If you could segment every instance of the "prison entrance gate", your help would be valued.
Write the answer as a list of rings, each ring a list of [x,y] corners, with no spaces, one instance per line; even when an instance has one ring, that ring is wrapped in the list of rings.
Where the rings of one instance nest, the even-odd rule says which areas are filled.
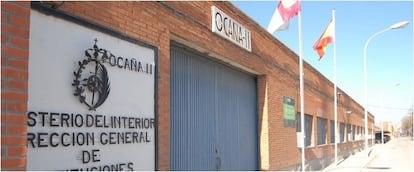
[[[170,158],[171,170],[257,170],[258,166],[257,97],[256,80],[255,76],[245,73],[209,59],[197,53],[177,45],[172,45],[171,50],[171,126]]]

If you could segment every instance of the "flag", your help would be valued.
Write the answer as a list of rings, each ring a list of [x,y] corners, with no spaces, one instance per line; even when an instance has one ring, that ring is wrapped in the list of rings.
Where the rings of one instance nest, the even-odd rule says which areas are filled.
[[[323,57],[325,53],[325,51],[329,43],[333,43],[334,39],[334,24],[332,20],[331,20],[327,27],[321,36],[316,42],[313,47],[313,48],[317,53],[319,55],[319,59],[320,61]]]
[[[289,24],[289,20],[298,14],[301,8],[299,0],[281,0],[278,5],[270,21],[268,28],[268,32],[272,33],[276,31],[279,31],[287,29]]]

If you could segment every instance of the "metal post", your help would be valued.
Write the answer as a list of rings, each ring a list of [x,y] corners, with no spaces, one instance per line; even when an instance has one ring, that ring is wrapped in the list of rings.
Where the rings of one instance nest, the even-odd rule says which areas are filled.
[[[334,37],[333,46],[333,60],[334,80],[334,119],[335,125],[334,123],[335,131],[335,141],[334,145],[335,153],[335,166],[338,162],[338,152],[337,133],[337,95],[337,85],[336,64],[336,32],[335,34],[336,29],[335,26],[336,28],[335,10],[333,8],[332,13],[332,18],[334,34],[333,39]]]
[[[383,128],[384,122],[385,121],[381,120],[381,144],[384,144],[384,129]]]
[[[299,11],[298,14],[298,23],[299,51],[299,65],[300,85],[300,103],[301,123],[301,142],[302,146],[301,151],[302,149],[301,156],[301,164],[302,172],[306,171],[305,170],[305,141],[304,128],[305,123],[304,114],[304,81],[303,74],[304,76],[303,69],[303,64],[302,45],[302,40],[301,21],[301,11]]]

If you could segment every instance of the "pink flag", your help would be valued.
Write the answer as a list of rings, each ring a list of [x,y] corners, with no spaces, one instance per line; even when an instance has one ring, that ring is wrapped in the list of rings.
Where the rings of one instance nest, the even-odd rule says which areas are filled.
[[[288,28],[289,20],[298,14],[301,8],[299,0],[280,0],[279,4],[272,17],[268,27],[268,32],[272,33],[276,31],[280,31]]]

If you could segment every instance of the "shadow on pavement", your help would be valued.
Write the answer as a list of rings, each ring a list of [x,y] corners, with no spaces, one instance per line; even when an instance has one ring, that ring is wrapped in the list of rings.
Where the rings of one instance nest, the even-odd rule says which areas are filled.
[[[383,170],[392,169],[389,167],[364,167],[367,169],[374,169]]]

